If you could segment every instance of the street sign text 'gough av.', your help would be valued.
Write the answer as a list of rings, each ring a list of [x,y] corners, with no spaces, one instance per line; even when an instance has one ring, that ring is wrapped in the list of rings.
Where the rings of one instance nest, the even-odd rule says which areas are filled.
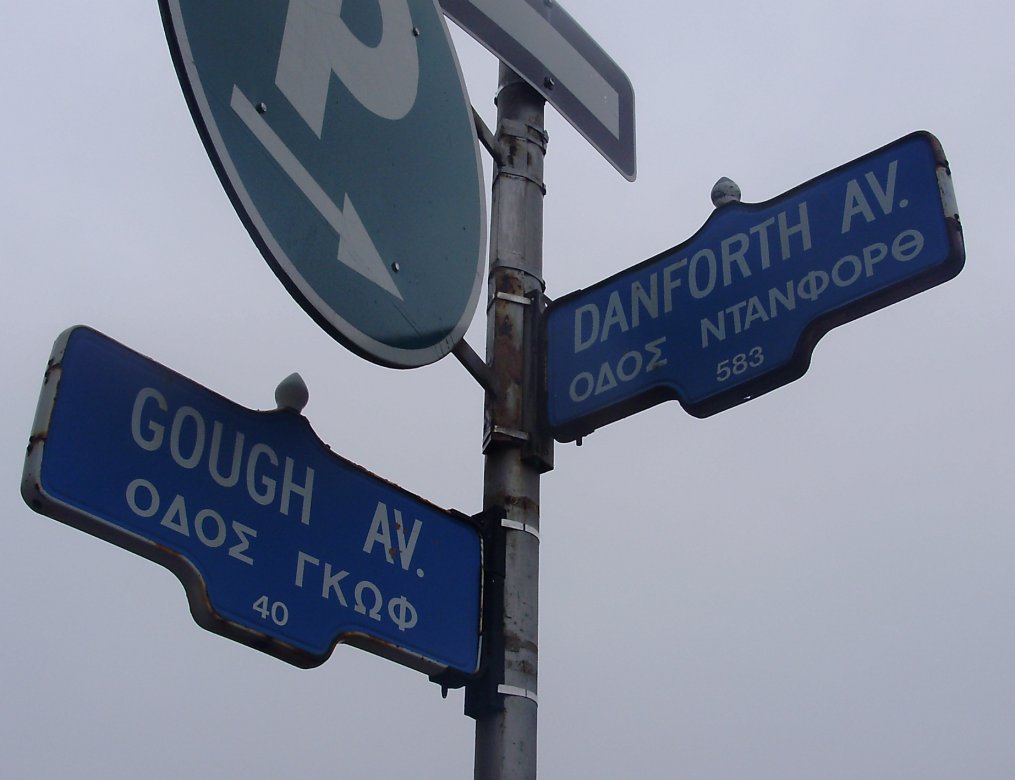
[[[766,203],[733,203],[717,209],[692,239],[598,284],[553,302],[546,315],[548,421],[558,440],[568,440],[672,397],[693,415],[706,417],[797,379],[806,371],[814,345],[827,330],[953,278],[961,270],[965,255],[949,170],[941,146],[931,134],[915,133],[804,184]]]
[[[465,517],[441,509],[332,453],[315,435],[305,417],[290,408],[261,413],[240,406],[86,327],[67,330],[56,343],[45,381],[26,462],[22,493],[32,508],[171,568],[184,584],[195,620],[204,627],[306,668],[322,663],[341,640],[434,675],[449,669],[468,674],[478,669],[483,547],[478,529]]]

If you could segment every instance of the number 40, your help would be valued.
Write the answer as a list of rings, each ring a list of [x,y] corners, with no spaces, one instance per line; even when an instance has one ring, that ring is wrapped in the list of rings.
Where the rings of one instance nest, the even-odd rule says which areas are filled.
[[[288,609],[286,605],[278,600],[270,604],[268,598],[265,594],[255,601],[252,607],[262,618],[266,620],[270,617],[273,623],[279,626],[284,626],[288,621]]]

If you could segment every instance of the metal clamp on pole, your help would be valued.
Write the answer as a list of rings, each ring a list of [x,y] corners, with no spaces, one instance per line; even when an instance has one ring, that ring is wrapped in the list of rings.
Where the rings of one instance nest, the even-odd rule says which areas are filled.
[[[506,568],[507,535],[511,532],[527,534],[539,542],[539,528],[522,520],[512,519],[512,513],[524,517],[524,513],[513,513],[501,508],[481,513],[473,518],[481,523],[484,537],[485,565],[483,613],[483,643],[480,672],[472,678],[449,673],[433,676],[431,680],[441,685],[445,689],[466,686],[465,714],[477,720],[490,712],[504,709],[506,697],[519,697],[538,704],[537,692],[529,688],[505,682],[507,676],[504,660],[504,632],[501,618],[504,606],[504,583]]]
[[[545,422],[546,396],[545,369],[545,354],[543,334],[543,316],[547,307],[547,299],[541,288],[528,294],[533,303],[526,312],[527,319],[525,333],[526,349],[537,358],[527,363],[524,380],[526,396],[531,400],[523,409],[524,428],[530,435],[523,448],[523,460],[542,474],[554,469],[553,439]]]
[[[547,305],[540,278],[520,269],[501,267],[504,271],[536,285],[521,295],[498,291],[491,296],[487,315],[497,317],[496,308],[513,307],[517,310],[502,316],[502,321],[509,324],[513,343],[520,343],[522,353],[534,357],[523,362],[514,392],[500,397],[501,390],[494,393],[499,403],[495,406],[499,412],[488,416],[483,448],[486,453],[493,447],[505,444],[519,445],[523,448],[522,459],[540,473],[546,473],[554,468],[552,437],[547,432],[542,411],[545,406],[545,383],[543,379],[541,319]],[[522,404],[510,403],[520,396],[528,400]],[[509,419],[515,424],[503,424]]]
[[[543,129],[530,123],[506,119],[502,119],[498,125],[499,136],[502,140],[501,149],[505,146],[504,140],[508,148],[531,144],[539,151],[540,157],[545,154],[548,142],[548,135]],[[499,160],[494,176],[506,175],[528,181],[536,185],[545,197],[546,189],[542,174],[542,166],[530,166],[528,155],[521,159],[509,152]]]
[[[429,676],[430,681],[441,686],[442,694],[446,697],[449,689],[466,688],[465,714],[475,718],[498,703],[497,688],[503,681],[503,631],[500,617],[503,610],[503,593],[505,570],[505,534],[507,513],[503,508],[497,507],[468,517],[462,516],[479,529],[483,542],[483,573],[480,628],[480,665],[475,674],[466,674],[450,669]]]
[[[466,689],[464,710],[466,715],[478,720],[493,711],[504,709],[499,690],[504,681],[504,637],[502,619],[504,605],[505,553],[505,530],[506,511],[499,507],[481,513],[484,544],[484,567],[481,662],[478,674],[470,679],[457,678],[453,680],[456,684],[447,685],[449,677],[430,678],[447,687],[460,687],[464,684]]]

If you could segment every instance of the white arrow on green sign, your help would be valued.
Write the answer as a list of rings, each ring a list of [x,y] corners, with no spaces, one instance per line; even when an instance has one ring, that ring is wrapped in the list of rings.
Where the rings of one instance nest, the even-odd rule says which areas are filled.
[[[327,0],[252,3],[241,0],[160,0],[175,64],[196,124],[227,193],[262,254],[290,292],[326,331],[361,356],[386,366],[413,367],[433,362],[449,353],[468,328],[481,290],[485,223],[482,174],[472,115],[457,61],[443,18],[433,0],[380,0],[368,3]]]

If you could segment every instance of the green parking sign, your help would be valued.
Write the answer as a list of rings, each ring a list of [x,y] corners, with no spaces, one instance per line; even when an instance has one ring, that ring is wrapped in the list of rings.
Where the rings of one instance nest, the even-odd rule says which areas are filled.
[[[367,3],[336,0],[291,0],[284,2],[161,0],[160,4],[176,68],[198,129],[228,195],[263,256],[296,300],[328,332],[357,354],[386,366],[411,367],[432,363],[450,352],[469,326],[481,289],[485,222],[482,172],[470,106],[444,20],[434,0],[383,0]]]

